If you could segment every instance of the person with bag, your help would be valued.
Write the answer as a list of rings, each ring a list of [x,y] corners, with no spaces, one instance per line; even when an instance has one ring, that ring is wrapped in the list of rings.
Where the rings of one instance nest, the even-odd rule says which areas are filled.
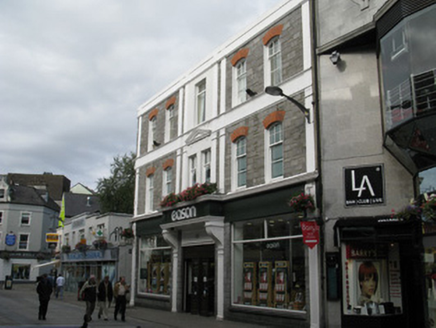
[[[89,322],[92,321],[92,314],[95,308],[96,301],[97,297],[97,286],[96,282],[95,277],[94,275],[91,275],[88,281],[87,280],[80,291],[80,295],[84,294],[84,299],[86,303],[86,312],[84,316],[84,322],[82,326],[82,328],[86,328],[87,327]]]
[[[113,291],[111,282],[109,280],[109,276],[105,276],[104,279],[100,283],[98,287],[98,297],[99,307],[98,318],[100,319],[102,314],[103,314],[104,320],[107,321],[108,319],[108,309],[112,300],[113,296]]]
[[[115,302],[116,302],[115,306],[114,319],[117,320],[117,316],[119,312],[121,315],[121,320],[125,322],[126,302],[127,304],[126,294],[129,293],[129,289],[130,287],[126,284],[125,279],[125,277],[120,277],[120,280],[115,284],[114,291]]]

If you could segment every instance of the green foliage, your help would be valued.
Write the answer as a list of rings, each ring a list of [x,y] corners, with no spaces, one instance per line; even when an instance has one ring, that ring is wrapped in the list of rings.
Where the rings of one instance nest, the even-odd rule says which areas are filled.
[[[114,161],[111,165],[111,176],[107,178],[98,179],[97,190],[100,200],[101,210],[103,214],[108,212],[133,214],[135,181],[135,171],[134,166],[136,155],[132,151],[130,154],[126,154],[123,156],[118,156],[114,158]]]

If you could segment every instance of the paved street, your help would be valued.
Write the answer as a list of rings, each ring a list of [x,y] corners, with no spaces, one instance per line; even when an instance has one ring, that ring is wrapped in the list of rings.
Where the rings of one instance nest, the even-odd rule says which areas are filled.
[[[37,327],[57,327],[61,328],[74,327],[80,328],[85,310],[85,303],[77,301],[77,295],[74,293],[65,293],[63,300],[59,300],[52,297],[49,306],[46,321],[38,321],[38,314],[39,301],[36,292],[36,286],[32,284],[28,285],[22,285],[14,284],[12,290],[4,290],[2,285],[0,292],[0,327],[20,327],[24,328]],[[97,308],[93,315],[93,320],[89,325],[90,328],[116,327],[167,328],[193,328],[197,327],[218,328],[232,328],[267,327],[263,326],[229,321],[218,321],[211,317],[204,317],[182,313],[174,313],[163,311],[149,309],[141,307],[128,307],[126,314],[126,322],[114,321],[113,316],[113,306],[111,307],[109,321],[105,321],[97,319]]]

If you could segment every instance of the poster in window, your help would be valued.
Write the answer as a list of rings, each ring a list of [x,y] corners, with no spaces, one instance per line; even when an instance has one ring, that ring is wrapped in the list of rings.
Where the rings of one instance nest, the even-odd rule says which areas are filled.
[[[247,305],[255,305],[256,303],[256,286],[257,282],[256,275],[256,271],[257,263],[255,262],[244,262],[244,304]]]
[[[259,262],[259,280],[258,301],[260,306],[271,307],[272,305],[272,262]]]
[[[367,260],[365,261],[356,261],[356,281],[357,285],[356,290],[358,291],[357,296],[358,296],[356,304],[360,306],[365,306],[369,303],[379,303],[380,301],[381,280],[380,269],[380,261]]]

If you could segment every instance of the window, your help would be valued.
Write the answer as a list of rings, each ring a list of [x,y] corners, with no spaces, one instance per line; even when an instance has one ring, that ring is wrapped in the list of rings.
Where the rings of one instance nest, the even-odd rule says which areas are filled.
[[[202,152],[202,156],[203,160],[202,165],[203,163],[202,171],[203,169],[202,175],[203,181],[207,183],[210,182],[211,178],[211,153],[210,149],[207,150]]]
[[[14,280],[29,280],[30,276],[31,266],[30,264],[12,264],[12,276]]]
[[[196,106],[197,120],[197,124],[199,124],[205,121],[206,117],[206,80],[202,80],[201,82],[196,85]]]
[[[276,123],[269,128],[269,144],[271,175],[272,179],[284,176],[283,175],[283,146],[282,123]]]
[[[174,114],[175,110],[174,105],[171,105],[166,111],[166,116],[167,118],[166,123],[167,121],[166,132],[167,137],[168,135],[168,140],[170,140],[174,138],[175,136],[175,116]]]
[[[282,81],[282,67],[281,48],[280,39],[276,38],[269,42],[268,47],[268,57],[270,73],[270,85],[274,86],[279,85]]]
[[[246,69],[246,61],[244,60],[240,60],[236,66],[235,69],[236,80],[237,92],[237,104],[239,104],[245,101],[246,101],[247,78]]]
[[[192,155],[194,156],[189,157],[189,162],[190,176],[190,180],[191,186],[195,185],[197,182],[197,159],[196,155]]]
[[[171,295],[171,249],[160,235],[155,236],[141,237],[139,245],[139,270],[138,293],[143,294],[148,294]]]
[[[303,243],[301,229],[298,221],[290,218],[274,218],[270,219],[253,220],[235,223],[233,227],[233,259],[234,263],[233,282],[234,289],[232,297],[233,304],[239,306],[251,306],[294,311],[306,311],[306,305],[306,268],[305,247]]]
[[[155,115],[149,122],[149,136],[148,140],[149,144],[148,150],[150,151],[153,150],[156,144],[155,135],[156,137],[156,129],[157,119]]]
[[[19,240],[18,249],[21,250],[28,250],[29,236],[29,234],[20,234],[19,236]]]
[[[3,222],[3,213],[4,212],[0,211],[0,226]]]
[[[29,226],[30,224],[31,214],[28,212],[24,212],[22,213],[21,214],[21,226]]]
[[[236,175],[237,187],[241,187],[246,186],[247,167],[246,144],[246,138],[244,137],[239,137],[235,144],[236,150]]]
[[[4,188],[0,188],[0,199],[3,199],[5,196],[5,189]]]
[[[163,187],[164,195],[165,196],[171,193],[172,191],[172,167],[168,167],[168,168],[164,170],[164,177],[163,181],[164,183]]]
[[[150,212],[154,210],[154,175],[150,175],[147,177],[146,184],[146,212]]]
[[[402,312],[402,288],[399,245],[396,243],[383,244],[357,243],[344,244],[342,248],[343,264],[342,282],[344,291],[343,296],[343,313],[350,315],[387,315]]]

